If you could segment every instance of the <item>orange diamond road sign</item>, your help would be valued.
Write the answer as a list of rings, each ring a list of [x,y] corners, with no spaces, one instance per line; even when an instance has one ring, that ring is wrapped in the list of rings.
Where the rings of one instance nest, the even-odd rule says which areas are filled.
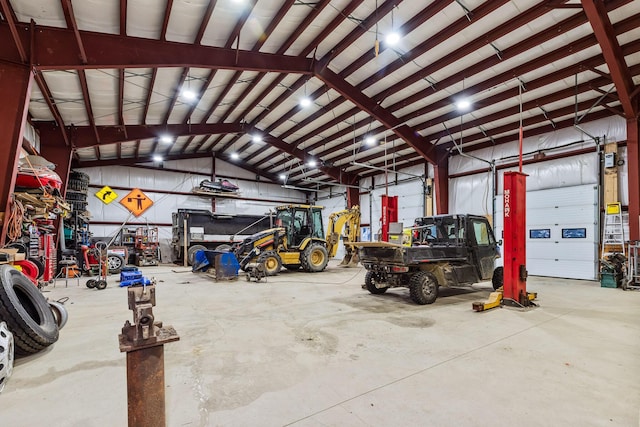
[[[129,194],[123,197],[119,202],[124,206],[137,217],[139,216],[149,208],[153,205],[153,201],[144,194],[141,190],[136,188],[132,190]]]

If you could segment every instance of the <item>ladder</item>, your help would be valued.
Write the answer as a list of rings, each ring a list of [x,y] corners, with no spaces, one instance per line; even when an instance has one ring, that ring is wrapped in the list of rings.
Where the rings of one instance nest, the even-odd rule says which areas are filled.
[[[621,203],[617,202],[618,203],[608,203],[605,210],[603,231],[602,238],[602,248],[601,259],[604,259],[608,255],[619,253],[626,256],[625,249],[624,231],[622,217]]]

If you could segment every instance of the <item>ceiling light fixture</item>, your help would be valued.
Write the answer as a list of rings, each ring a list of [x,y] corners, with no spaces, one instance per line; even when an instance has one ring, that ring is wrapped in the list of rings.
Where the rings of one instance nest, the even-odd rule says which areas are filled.
[[[375,138],[371,136],[370,136],[365,139],[365,144],[369,146],[371,146],[375,144],[376,142]]]
[[[153,157],[153,161],[156,162],[162,162],[164,160],[162,156],[160,155],[154,155]]]
[[[236,152],[232,152],[234,153],[231,153],[230,157],[234,160],[238,160],[240,157],[238,153]]]
[[[400,40],[400,35],[396,32],[395,31],[390,33],[386,36],[385,41],[387,45],[392,46],[396,45]]]
[[[167,144],[172,143],[174,138],[169,135],[164,135],[160,137],[160,142]]]
[[[258,135],[254,135],[252,138],[252,142],[255,143],[259,143],[263,141],[263,140],[262,136]]]
[[[305,97],[301,99],[300,102],[301,107],[305,108],[309,107],[312,103],[310,99],[307,97]]]
[[[281,174],[280,173],[279,178],[284,181],[285,179],[286,181],[287,176],[285,174]]]
[[[317,166],[317,162],[313,159],[312,159],[307,162],[307,164],[308,166],[313,168]]]
[[[471,102],[467,99],[461,99],[456,102],[456,108],[460,111],[467,111],[471,106]]]
[[[181,91],[181,95],[184,100],[189,101],[195,101],[197,98],[197,93],[190,89],[184,89]]]

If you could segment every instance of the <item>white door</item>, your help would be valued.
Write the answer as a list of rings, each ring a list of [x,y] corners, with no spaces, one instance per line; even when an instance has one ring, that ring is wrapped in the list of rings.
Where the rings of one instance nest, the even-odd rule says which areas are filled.
[[[598,187],[590,184],[584,185],[527,192],[526,205],[526,237],[527,269],[530,275],[566,278],[595,280],[597,278],[599,230],[598,223]],[[502,195],[497,195],[496,202],[495,231],[497,240],[503,239],[503,202]]]

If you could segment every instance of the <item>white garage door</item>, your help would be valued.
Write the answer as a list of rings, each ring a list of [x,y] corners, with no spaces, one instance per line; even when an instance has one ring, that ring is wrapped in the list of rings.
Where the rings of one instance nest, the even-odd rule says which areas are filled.
[[[597,279],[598,263],[598,211],[597,206],[598,194],[597,187],[591,184],[585,185],[527,192],[526,244],[527,260],[527,269],[530,275],[593,280]],[[499,240],[502,236],[503,224],[503,205],[502,194],[496,198],[496,235]]]

